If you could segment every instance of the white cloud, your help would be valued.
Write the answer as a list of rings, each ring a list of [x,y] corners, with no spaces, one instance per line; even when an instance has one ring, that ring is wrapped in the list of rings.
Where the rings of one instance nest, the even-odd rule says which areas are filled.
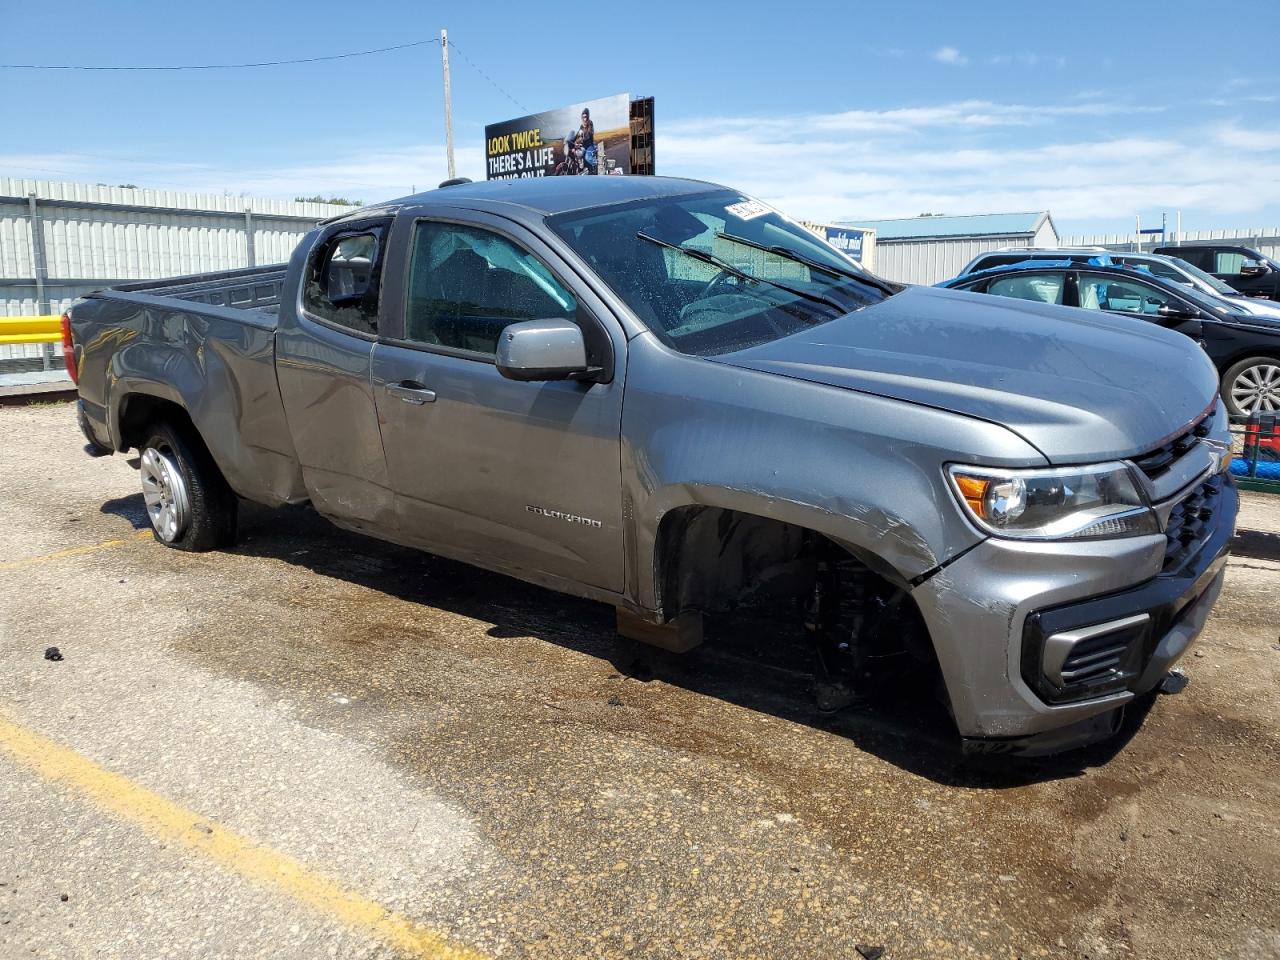
[[[911,216],[925,210],[950,214],[1050,209],[1058,219],[1107,220],[1141,209],[1201,210],[1208,216],[1245,215],[1280,206],[1280,121],[1235,125],[1184,118],[1175,132],[1156,133],[1144,126],[1164,108],[1107,100],[1041,105],[970,100],[915,107],[774,116],[717,116],[667,122],[658,129],[657,158],[660,172],[730,184],[765,199],[794,216],[817,220]],[[434,144],[345,152],[335,144],[301,144],[297,155],[327,159],[302,163],[252,161],[236,169],[204,164],[170,163],[80,154],[0,154],[0,173],[22,177],[139,184],[150,187],[282,197],[328,193],[374,202],[433,186],[446,176],[443,149]],[[458,150],[458,173],[482,180],[483,158],[479,142]]]
[[[1232,125],[1218,127],[1213,138],[1222,145],[1237,150],[1260,152],[1272,152],[1280,150],[1280,130],[1274,129],[1269,130],[1245,129]]]
[[[944,64],[960,66],[969,63],[968,58],[962,54],[956,48],[949,46],[943,46],[934,52],[933,57],[936,61]]]
[[[326,162],[282,163],[256,162],[241,170],[205,164],[132,159],[109,154],[0,154],[0,173],[20,178],[138,184],[143,187],[209,193],[225,193],[284,198],[317,194],[336,195],[373,202],[431,188],[448,176],[444,147],[432,145],[345,152],[331,145],[323,148],[307,147],[300,155],[334,157]],[[484,179],[483,149],[478,146],[458,149],[455,157],[459,175]]]
[[[728,183],[754,193],[794,215],[819,220],[854,216],[868,218],[911,216],[925,210],[958,213],[1048,209],[1062,219],[1108,219],[1137,209],[1182,207],[1218,214],[1245,213],[1280,203],[1280,124],[1258,129],[1219,128],[1212,134],[1190,121],[1176,134],[1154,135],[1143,130],[1144,116],[1164,110],[1158,106],[1132,106],[1113,101],[1041,106],[963,101],[929,107],[771,118],[725,117],[694,120],[668,125],[658,139],[658,158],[663,172]],[[1010,143],[1009,135],[1021,126],[1037,130]],[[1125,135],[1105,136],[1107,129],[1124,129]],[[1254,185],[1249,192],[1238,189],[1242,179]],[[1073,119],[1072,134],[1063,134],[1063,124]],[[1096,118],[1117,118],[1093,124],[1077,122]]]
[[[1064,68],[1068,63],[1068,59],[1064,56],[1045,57],[1035,53],[1025,51],[1012,54],[1000,54],[989,57],[987,61],[990,65],[999,66],[1006,66],[1014,64],[1026,67],[1034,67],[1042,65]]]

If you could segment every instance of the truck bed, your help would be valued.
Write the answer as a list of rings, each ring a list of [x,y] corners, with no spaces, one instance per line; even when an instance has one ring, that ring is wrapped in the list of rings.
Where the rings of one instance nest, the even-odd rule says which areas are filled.
[[[137,294],[152,297],[168,297],[186,301],[243,310],[251,310],[266,316],[274,317],[278,310],[287,268],[287,263],[262,266],[122,284],[96,294],[109,296],[116,293]]]
[[[180,407],[190,419],[233,489],[241,496],[267,503],[299,502],[305,495],[279,392],[275,368],[275,338],[278,310],[285,285],[285,264],[130,283],[92,293],[69,310],[78,359],[80,400],[95,443],[119,450],[137,443],[122,424],[132,403],[164,401]]]

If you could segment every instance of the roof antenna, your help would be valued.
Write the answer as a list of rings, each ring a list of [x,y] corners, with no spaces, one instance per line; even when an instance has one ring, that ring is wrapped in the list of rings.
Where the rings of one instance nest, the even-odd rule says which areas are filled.
[[[442,181],[438,186],[441,188],[466,184],[469,184],[473,182],[470,178],[464,177],[455,177]]]

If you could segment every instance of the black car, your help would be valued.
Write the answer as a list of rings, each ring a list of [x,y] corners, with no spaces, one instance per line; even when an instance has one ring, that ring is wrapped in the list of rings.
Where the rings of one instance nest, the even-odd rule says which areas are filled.
[[[1191,244],[1155,248],[1154,253],[1181,258],[1222,280],[1245,296],[1264,298],[1280,302],[1280,266],[1258,251],[1248,247],[1226,244]]]
[[[1037,261],[1031,260],[965,275],[937,284],[942,287],[1130,315],[1182,332],[1199,342],[1220,372],[1222,395],[1231,415],[1280,413],[1280,321],[1248,314],[1229,302],[1168,281],[1134,267],[1062,261]]]

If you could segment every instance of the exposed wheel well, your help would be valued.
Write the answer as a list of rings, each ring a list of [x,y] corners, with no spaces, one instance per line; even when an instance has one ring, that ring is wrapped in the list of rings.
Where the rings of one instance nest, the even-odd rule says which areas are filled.
[[[822,533],[766,517],[723,508],[690,505],[668,513],[660,524],[656,559],[660,607],[666,621],[692,613],[720,615],[722,624],[733,625],[736,613],[777,625],[768,632],[770,645],[792,643],[806,636],[814,653],[814,690],[820,710],[833,710],[868,692],[920,691],[922,687],[949,709],[949,696],[929,630],[906,582],[875,556],[851,550]],[[729,636],[740,636],[731,625]]]
[[[150,429],[159,422],[168,422],[185,431],[198,439],[199,435],[185,408],[170,400],[145,394],[131,394],[122,399],[120,406],[117,445],[118,450],[123,452],[141,445],[147,441]]]
[[[924,623],[905,583],[885,574],[886,566],[874,556],[858,555],[819,532],[766,517],[718,507],[690,506],[669,511],[661,521],[657,543],[656,570],[660,606],[665,620],[672,619],[684,612],[725,613],[744,608],[794,615],[800,613],[825,570],[838,566],[855,572],[867,593],[903,612],[904,619],[918,623],[917,637],[903,639],[910,645],[922,640],[932,658],[933,652]]]

